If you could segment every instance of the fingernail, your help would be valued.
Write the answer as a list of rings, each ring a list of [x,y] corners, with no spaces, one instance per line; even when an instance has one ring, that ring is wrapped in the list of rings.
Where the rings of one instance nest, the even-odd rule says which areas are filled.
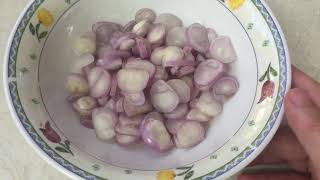
[[[311,99],[305,90],[304,90],[297,88],[295,89],[293,89],[288,92],[288,96],[291,103],[297,107],[306,107],[314,105]]]

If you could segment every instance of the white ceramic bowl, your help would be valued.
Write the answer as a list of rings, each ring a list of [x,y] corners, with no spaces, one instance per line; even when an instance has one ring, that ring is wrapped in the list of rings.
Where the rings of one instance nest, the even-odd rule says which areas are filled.
[[[4,71],[4,84],[9,107],[16,123],[23,135],[42,157],[58,169],[75,178],[100,179],[118,179],[146,180],[166,177],[166,180],[174,179],[224,179],[238,172],[253,160],[264,148],[273,136],[279,125],[283,114],[283,98],[290,85],[290,62],[286,43],[281,30],[276,20],[264,2],[259,0],[225,0],[225,2],[216,0],[163,0],[159,1],[148,0],[36,0],[28,5],[20,17],[12,33],[8,47]],[[216,29],[220,35],[227,35],[231,37],[239,58],[231,67],[231,73],[238,78],[241,86],[239,92],[225,105],[223,114],[213,121],[208,131],[205,141],[191,150],[176,150],[163,154],[157,153],[143,146],[124,148],[112,143],[108,144],[97,140],[93,131],[86,129],[80,125],[77,117],[65,100],[67,94],[64,88],[64,81],[76,57],[71,49],[71,45],[75,38],[89,30],[94,22],[104,20],[125,23],[132,19],[136,11],[144,6],[154,9],[158,13],[169,12],[175,14],[184,20],[185,25],[197,22]],[[58,132],[56,136],[47,135],[54,132]],[[267,87],[270,93],[265,93]]]

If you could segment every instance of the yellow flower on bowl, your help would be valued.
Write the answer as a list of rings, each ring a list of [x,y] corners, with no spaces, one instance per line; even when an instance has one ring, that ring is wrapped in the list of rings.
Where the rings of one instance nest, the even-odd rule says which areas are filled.
[[[160,171],[157,175],[157,180],[174,180],[174,179],[176,175],[174,171],[168,170],[164,170],[166,171]]]
[[[228,0],[228,4],[229,6],[232,10],[236,10],[240,8],[245,2],[245,0]]]
[[[54,19],[52,15],[49,10],[48,10],[44,8],[43,8],[39,10],[37,14],[37,17],[40,23],[47,27],[48,27],[53,24]]]

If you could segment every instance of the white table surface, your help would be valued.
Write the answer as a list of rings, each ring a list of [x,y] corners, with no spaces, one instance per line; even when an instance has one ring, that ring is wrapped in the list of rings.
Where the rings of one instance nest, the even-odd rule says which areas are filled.
[[[287,39],[293,63],[316,79],[320,81],[320,52],[319,48],[320,36],[320,0],[266,0],[277,17],[281,24]],[[0,82],[1,83],[0,94],[0,180],[67,180],[71,179],[52,167],[39,157],[31,147],[26,142],[17,129],[9,113],[4,97],[2,82],[2,72]],[[23,8],[30,0],[0,0],[0,58],[0,64],[2,64],[6,44],[11,30],[15,22]]]

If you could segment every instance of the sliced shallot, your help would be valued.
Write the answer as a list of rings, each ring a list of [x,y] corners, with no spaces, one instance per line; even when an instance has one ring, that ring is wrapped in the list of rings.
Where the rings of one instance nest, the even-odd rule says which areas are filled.
[[[139,55],[142,59],[146,59],[150,58],[151,54],[151,44],[146,39],[142,38],[136,38],[136,47],[138,51]]]
[[[186,27],[180,27],[178,26],[173,28],[168,32],[166,39],[166,45],[170,46],[174,46],[183,47],[187,45],[187,44]]]
[[[161,24],[155,24],[148,34],[147,39],[151,44],[153,44],[162,43],[164,40],[166,33],[166,29],[165,25]]]
[[[65,86],[69,93],[74,94],[85,94],[89,93],[89,85],[86,79],[80,74],[71,74],[69,75],[68,76],[65,85]]]
[[[174,135],[176,134],[178,130],[185,121],[186,120],[180,119],[169,119],[165,121],[165,125],[167,129],[170,133]]]
[[[129,69],[139,69],[147,71],[149,74],[149,76],[150,78],[154,76],[156,69],[156,68],[153,64],[148,61],[139,59],[135,59],[137,60],[131,60],[126,63],[124,67],[124,68]]]
[[[213,89],[214,92],[212,93],[219,95],[224,95],[229,97],[233,95],[238,91],[239,87],[239,83],[236,78],[229,76],[231,77],[224,77],[218,80]]]
[[[180,119],[184,117],[185,117],[185,116],[188,112],[188,105],[186,104],[179,104],[181,105],[177,105],[179,106],[171,112],[170,113],[166,113],[163,115],[169,119]]]
[[[109,43],[110,40],[113,33],[117,31],[121,30],[121,25],[120,25],[116,23],[108,22],[99,22],[95,24],[94,24],[92,28],[93,32],[97,33],[96,34],[96,37],[98,42]]]
[[[209,117],[197,109],[191,109],[188,114],[187,113],[186,119],[191,121],[206,122],[210,121],[212,118]]]
[[[98,98],[104,95],[109,93],[111,85],[111,77],[109,73],[100,67],[96,67],[92,69],[91,70],[89,73],[87,78],[89,83],[90,89],[90,96]]]
[[[74,48],[73,48],[76,54],[81,55],[88,54],[86,53],[93,54],[96,50],[96,37],[94,33],[90,32],[89,32],[77,39],[76,40],[74,43]]]
[[[207,31],[205,27],[198,23],[195,23],[188,27],[187,32],[187,36],[189,44],[196,50],[202,53],[206,53],[209,49],[210,44],[209,42],[208,35]]]
[[[83,54],[85,55],[81,55],[76,61],[72,68],[72,72],[75,73],[80,74],[84,73],[86,68],[89,67],[91,70],[92,64],[94,67],[93,62],[94,64],[94,58],[92,54]]]
[[[147,71],[138,69],[121,69],[117,74],[117,80],[119,88],[123,91],[129,93],[135,93],[143,91],[146,87],[149,79],[149,74]]]
[[[190,148],[200,143],[205,137],[205,130],[203,126],[198,122],[194,121],[186,121],[179,127],[174,138],[177,148]]]
[[[148,100],[142,105],[134,105],[130,103],[125,100],[124,100],[123,104],[124,110],[127,115],[127,116],[132,117],[138,115],[144,114],[149,112],[153,110],[153,108],[151,104]]]
[[[179,97],[179,102],[182,103],[186,103],[190,101],[191,90],[189,86],[182,80],[178,79],[172,79],[168,81],[167,84],[169,84],[172,89],[176,92]]]
[[[174,15],[169,13],[164,13],[162,14],[161,14],[156,18],[155,23],[157,23],[164,24],[165,25],[167,30],[169,30],[175,27],[179,26],[183,26],[183,23],[181,19]]]
[[[139,10],[138,10],[135,16],[135,21],[137,22],[141,22],[139,21],[145,20],[151,23],[153,23],[154,22],[156,18],[156,13],[151,9],[147,8],[143,8]]]
[[[123,145],[126,146],[134,143],[138,140],[140,139],[138,138],[140,137],[127,135],[119,134],[117,132],[116,136],[116,140],[119,145]]]
[[[235,61],[236,61],[237,57],[235,50],[229,37],[223,36],[219,36],[221,37],[217,38],[211,43],[210,48],[210,53],[211,57],[220,61],[223,63],[231,63]]]
[[[96,134],[99,139],[104,141],[112,139],[116,134],[114,129],[116,124],[118,120],[118,118],[114,112],[107,108],[98,108],[100,109],[95,109],[92,114],[93,123]]]
[[[115,108],[116,112],[120,113],[124,112],[123,101],[124,103],[124,98],[122,97],[121,98],[120,97],[116,103],[116,104]]]
[[[129,103],[133,105],[143,105],[145,102],[146,101],[144,93],[141,91],[142,92],[134,93],[126,93],[124,94],[125,98],[125,100]]]
[[[115,128],[116,132],[119,134],[133,136],[140,137],[140,132],[138,127],[137,126],[125,125],[125,126],[118,124]]]
[[[122,126],[136,126],[138,127],[144,118],[144,116],[140,116],[128,117],[122,114],[119,117],[119,124]]]
[[[140,21],[133,27],[132,32],[136,34],[138,36],[144,37],[149,31],[152,25],[146,20],[142,20]]]
[[[225,66],[220,61],[214,60],[208,60],[199,64],[196,70],[195,69],[194,77],[195,85],[200,89],[205,89],[202,87],[209,87],[219,79],[225,72]]]
[[[154,49],[151,55],[151,59],[150,57],[151,62],[155,65],[162,65],[162,60],[165,53],[164,49],[165,51],[165,48],[163,47],[159,47],[155,49]]]
[[[72,104],[74,109],[82,116],[90,116],[92,112],[92,111],[97,105],[97,103],[95,99],[89,96],[85,96],[80,98]]]
[[[151,100],[152,103],[155,108],[160,112],[167,113],[171,112],[176,108],[179,103],[179,97],[175,91],[164,81],[162,80],[157,80],[152,86],[150,90]]]
[[[148,145],[153,148],[161,152],[167,151],[173,147],[173,143],[171,139],[170,135],[165,126],[163,122],[159,120],[151,118],[145,118],[140,127],[140,129],[142,136],[143,141]]]
[[[203,93],[202,93],[199,99],[195,105],[196,108],[200,111],[206,115],[210,117],[214,117],[221,113],[223,108],[221,102],[217,101],[211,93],[212,92],[205,92]]]

